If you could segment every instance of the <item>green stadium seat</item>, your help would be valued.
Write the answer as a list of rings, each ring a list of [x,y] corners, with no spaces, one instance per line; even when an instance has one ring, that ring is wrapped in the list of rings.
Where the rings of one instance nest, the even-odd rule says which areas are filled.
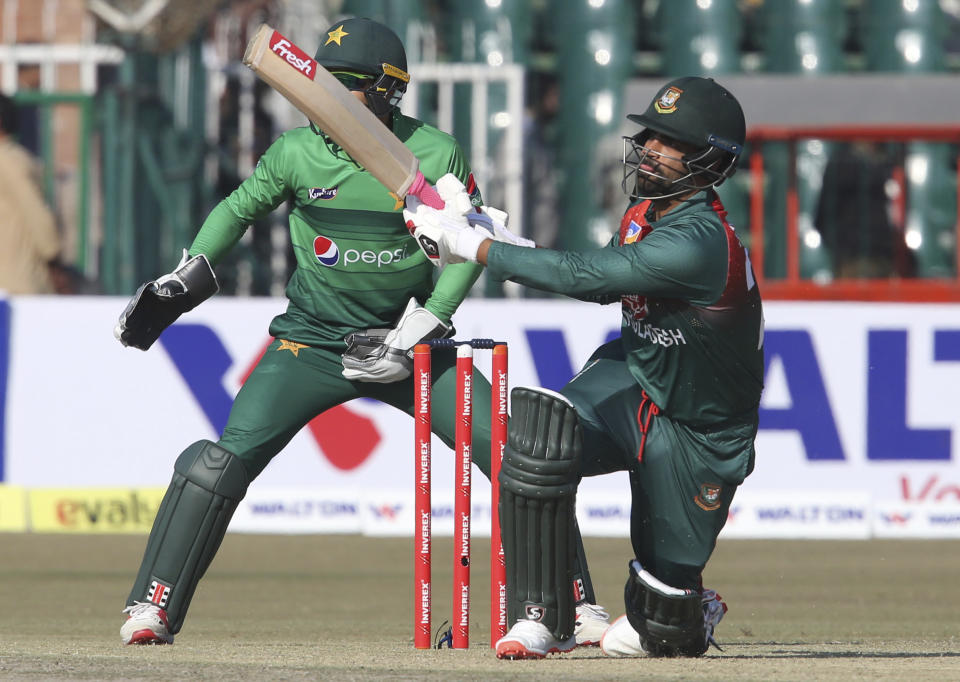
[[[741,71],[740,56],[740,41],[742,34],[742,17],[735,0],[714,0],[710,3],[674,2],[659,2],[656,19],[660,38],[659,49],[664,76],[702,75],[708,76]]]
[[[786,73],[811,76],[842,71],[844,67],[843,45],[846,29],[844,0],[810,0],[804,3],[793,0],[767,0],[762,7],[759,19],[762,35],[759,41],[762,48],[764,71],[774,73]],[[799,271],[802,278],[826,279],[832,276],[830,269],[830,255],[814,229],[814,217],[821,186],[823,171],[831,152],[831,144],[816,140],[802,140],[797,143],[795,160],[798,207]],[[786,272],[786,195],[790,161],[788,144],[765,144],[765,164],[768,174],[765,195],[765,269],[768,276],[784,276]]]
[[[956,148],[944,143],[917,142],[908,144],[906,149],[907,241],[915,249],[917,275],[921,277],[952,276],[956,271],[955,253],[956,195]],[[940,3],[935,0],[919,0],[909,3],[898,0],[865,0],[859,37],[863,46],[867,70],[877,72],[918,73],[942,72],[946,69],[945,46],[948,24]]]
[[[859,38],[864,50],[866,68],[871,71],[910,72],[923,72],[942,71],[945,67],[944,41],[947,35],[948,23],[937,0],[918,0],[908,3],[901,0],[866,0],[861,11]]]
[[[844,4],[842,0],[810,0],[804,3],[793,0],[767,0],[762,7],[760,23],[762,32],[761,42],[764,60],[764,70],[768,72],[816,74],[835,72],[843,70],[843,44],[845,33],[845,21]]]

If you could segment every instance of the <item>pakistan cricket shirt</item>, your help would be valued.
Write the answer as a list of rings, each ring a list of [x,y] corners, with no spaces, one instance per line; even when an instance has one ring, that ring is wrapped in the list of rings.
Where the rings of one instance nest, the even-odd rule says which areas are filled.
[[[479,266],[467,263],[445,268],[434,290],[434,270],[404,226],[401,203],[332,141],[306,126],[288,131],[279,137],[261,158],[254,173],[212,211],[191,246],[190,255],[204,253],[215,263],[239,240],[249,224],[261,218],[285,201],[291,201],[289,225],[297,266],[287,286],[288,310],[271,322],[270,334],[314,346],[342,349],[344,336],[355,329],[393,326],[411,296],[416,296],[428,309],[444,321],[449,319],[479,274]],[[420,170],[431,184],[447,172],[453,173],[466,184],[476,205],[481,201],[462,151],[452,137],[431,126],[395,112],[392,129],[420,160]]]

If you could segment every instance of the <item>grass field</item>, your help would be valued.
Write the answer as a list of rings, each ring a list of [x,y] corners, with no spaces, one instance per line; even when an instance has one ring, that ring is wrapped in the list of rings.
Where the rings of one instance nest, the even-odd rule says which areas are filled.
[[[300,680],[305,679],[370,680],[564,679],[569,680],[650,679],[717,680],[960,680],[960,604],[956,584],[960,569],[960,543],[953,541],[721,541],[704,579],[722,594],[731,609],[716,633],[723,649],[696,660],[608,660],[595,648],[541,661],[497,661],[489,648],[487,539],[475,541],[471,633],[473,646],[467,651],[413,649],[412,540],[347,536],[229,536],[198,590],[185,626],[173,647],[123,647],[119,642],[120,613],[138,565],[146,536],[81,536],[0,534],[0,679]],[[586,539],[599,601],[620,616],[629,550],[627,540]],[[434,610],[436,627],[451,610],[451,542],[440,538],[434,546]]]

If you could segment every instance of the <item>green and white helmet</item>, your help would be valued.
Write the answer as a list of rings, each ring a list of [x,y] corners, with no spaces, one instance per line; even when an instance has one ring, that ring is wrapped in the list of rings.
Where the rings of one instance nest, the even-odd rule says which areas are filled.
[[[673,197],[710,186],[715,187],[734,174],[745,143],[746,124],[741,105],[731,93],[712,79],[699,77],[681,77],[662,86],[644,113],[627,115],[628,119],[644,126],[644,130],[631,137],[624,137],[624,175],[622,187],[631,198],[658,199]],[[655,173],[644,162],[650,150],[644,145],[653,132],[692,146],[696,149],[680,158],[688,174],[672,181]]]
[[[315,56],[316,61],[337,77],[348,89],[366,92],[368,105],[375,114],[382,116],[390,112],[398,105],[410,79],[407,69],[405,49],[399,37],[388,27],[371,19],[356,17],[337,22],[329,28],[322,44],[318,49]]]

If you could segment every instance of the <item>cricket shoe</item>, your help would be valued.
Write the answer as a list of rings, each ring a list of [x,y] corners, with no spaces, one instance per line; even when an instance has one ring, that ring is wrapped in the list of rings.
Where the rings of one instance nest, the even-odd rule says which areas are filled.
[[[600,647],[603,654],[612,657],[640,657],[647,656],[647,652],[643,648],[639,635],[629,622],[625,614],[617,619],[606,629],[601,638]]]
[[[122,611],[129,616],[122,626],[120,632],[122,644],[139,644],[143,645],[152,644],[172,644],[174,640],[174,635],[170,633],[166,613],[163,609],[149,602],[135,602],[134,605],[128,606]]]
[[[604,633],[600,642],[601,651],[607,656],[616,657],[642,657],[650,655],[643,648],[639,635],[625,615],[617,619]],[[713,636],[716,627],[728,610],[727,606],[720,596],[713,590],[704,590],[702,596],[702,605],[704,617],[704,623],[705,649],[711,645],[721,650]]]
[[[576,617],[574,633],[577,646],[598,646],[605,630],[610,626],[609,614],[601,606],[584,602],[576,606]]]
[[[556,639],[547,627],[541,623],[529,620],[518,620],[505,636],[496,642],[496,658],[513,660],[524,659],[541,659],[552,653],[562,653],[572,651],[577,645],[575,637],[571,636],[563,641]]]

